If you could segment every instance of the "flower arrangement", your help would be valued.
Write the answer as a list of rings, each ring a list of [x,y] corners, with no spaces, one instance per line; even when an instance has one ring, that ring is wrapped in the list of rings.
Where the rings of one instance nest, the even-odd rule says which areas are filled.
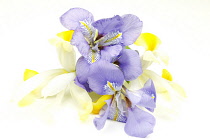
[[[18,91],[17,98],[18,106],[26,106],[31,104],[38,99],[54,96],[59,103],[64,95],[70,93],[72,98],[81,106],[80,117],[81,120],[86,120],[90,114],[100,114],[93,121],[95,127],[99,130],[103,128],[107,119],[125,123],[124,131],[129,135],[142,138],[153,132],[156,120],[153,113],[155,109],[161,103],[157,101],[161,98],[161,102],[168,103],[173,106],[170,101],[174,99],[181,99],[186,96],[182,87],[172,81],[172,76],[168,70],[163,69],[161,76],[147,68],[154,63],[168,65],[168,56],[158,51],[158,47],[161,43],[160,39],[155,35],[150,33],[141,33],[142,29],[143,23],[136,15],[128,14],[121,16],[117,15],[111,18],[107,18],[94,21],[93,15],[87,10],[80,8],[73,8],[64,13],[60,18],[61,24],[68,30],[57,34],[57,37],[49,40],[52,45],[56,46],[57,52],[63,69],[55,69],[40,73],[33,70],[26,69],[24,73],[24,80],[23,84]],[[133,45],[140,46],[145,49],[142,54],[135,50],[131,49]],[[76,59],[75,47],[81,55],[77,61]],[[171,108],[165,105],[166,112],[170,113]],[[97,95],[97,99],[94,101],[91,93]]]

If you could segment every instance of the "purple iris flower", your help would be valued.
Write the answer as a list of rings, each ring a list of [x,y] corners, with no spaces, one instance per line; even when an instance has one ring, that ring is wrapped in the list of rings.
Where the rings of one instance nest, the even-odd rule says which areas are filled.
[[[119,56],[115,57],[115,59],[112,59],[112,63],[116,64],[122,71],[124,75],[124,77],[126,81],[130,81],[135,79],[140,75],[142,74],[142,68],[141,61],[139,55],[136,51],[129,49],[123,49],[120,54]]]
[[[113,59],[120,55],[124,56],[124,54],[129,54],[124,51],[126,53],[121,53],[125,46],[133,44],[139,36],[141,32],[143,23],[138,17],[134,15],[128,14],[121,16],[117,15],[111,18],[102,19],[97,21],[94,21],[93,15],[88,11],[84,9],[80,8],[72,8],[65,13],[59,18],[63,26],[70,30],[74,30],[74,34],[71,41],[71,44],[76,46],[81,54],[82,55],[78,61],[76,66],[76,70],[77,78],[75,79],[77,84],[89,91],[87,80],[91,64],[101,59],[111,62],[113,61]],[[132,74],[132,71],[125,76],[126,80],[130,80],[134,79],[140,75],[140,69]],[[125,62],[121,62],[122,69],[124,73],[127,73],[127,70],[123,64]],[[134,67],[139,67],[140,60],[138,55],[137,63],[133,62],[132,64],[139,64]],[[126,60],[125,56],[123,60]],[[128,53],[131,54],[133,53]]]
[[[131,91],[127,89],[123,86],[124,78],[123,72],[115,65],[106,61],[101,60],[93,64],[92,63],[90,74],[88,78],[89,85],[92,90],[97,93],[101,95],[113,95],[111,99],[106,100],[107,106],[106,104],[99,114],[101,114],[100,118],[95,118],[94,123],[97,129],[99,130],[103,128],[107,119],[113,120],[121,122],[126,123],[124,129],[127,134],[132,136],[139,137],[145,137],[149,134],[153,132],[153,130],[155,123],[155,118],[148,112],[149,111],[153,112],[156,105],[156,92],[152,80],[148,80],[145,84],[143,88],[136,91]],[[139,107],[147,109],[148,111],[141,110]]]

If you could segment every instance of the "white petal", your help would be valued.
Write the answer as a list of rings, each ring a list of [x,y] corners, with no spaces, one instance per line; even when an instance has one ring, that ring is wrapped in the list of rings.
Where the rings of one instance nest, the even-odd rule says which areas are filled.
[[[156,90],[158,93],[162,93],[167,91],[167,90],[171,88],[170,85],[167,80],[163,79],[161,76],[150,70],[145,70],[144,73],[146,77],[148,77],[153,80]]]
[[[42,96],[46,97],[49,96],[53,96],[57,94],[63,90],[65,90],[70,83],[72,81],[73,81],[76,75],[75,76],[75,72],[71,72],[73,73],[67,73],[59,75],[52,79],[46,86],[46,87],[43,88],[42,92]]]
[[[138,78],[129,82],[129,86],[127,88],[130,90],[134,90],[132,91],[138,90],[142,88],[143,88],[143,87],[145,83],[149,78],[147,75],[145,75],[144,71]]]
[[[80,108],[79,115],[80,113],[80,119],[82,120],[86,120],[91,112],[92,112],[93,107],[92,104],[92,100],[89,95],[87,91],[80,87],[75,84],[73,80],[70,84],[70,91],[72,98],[76,101]]]
[[[76,54],[74,49],[72,45],[70,44],[71,43],[60,38],[53,38],[55,39],[50,39],[49,41],[52,45],[56,46],[58,57],[61,64],[64,68],[65,69],[69,72],[71,72],[75,71]]]
[[[177,92],[180,96],[185,97],[187,97],[185,90],[179,85],[178,84],[174,82],[170,82],[171,87],[172,85],[173,90]]]
[[[55,105],[58,106],[60,105],[64,96],[66,92],[66,90],[63,90],[57,94],[55,100]]]
[[[166,53],[158,51],[153,51],[153,53],[156,57],[160,59],[160,61],[161,61],[166,65],[168,65],[169,59],[168,55]]]
[[[143,71],[147,69],[153,62],[154,61],[150,61],[144,60],[142,57],[141,61],[142,65],[142,69]]]
[[[158,58],[154,55],[152,51],[145,51],[143,55],[143,60],[150,61],[154,62],[159,63],[159,62]]]
[[[67,72],[63,69],[56,69],[54,70],[50,70],[36,75],[22,83],[22,85],[18,88],[16,93],[15,94],[14,100],[16,101],[20,101],[20,100],[31,92],[36,89],[37,90],[39,90],[43,88],[50,80],[56,76]]]

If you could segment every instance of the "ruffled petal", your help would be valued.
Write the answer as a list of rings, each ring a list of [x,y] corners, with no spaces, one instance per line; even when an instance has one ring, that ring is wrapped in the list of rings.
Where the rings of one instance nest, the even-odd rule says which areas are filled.
[[[75,30],[74,34],[72,38],[71,43],[72,45],[76,46],[81,55],[87,58],[88,56],[88,52],[89,54],[90,47],[88,43],[84,37],[82,33],[83,32],[78,31],[80,30]]]
[[[92,23],[94,20],[93,15],[88,11],[84,9],[80,8],[73,8],[71,9],[66,12],[60,17],[60,21],[62,25],[66,28],[70,30],[74,30],[80,25],[80,21],[85,21],[89,23]]]
[[[47,85],[50,80],[59,75],[62,74],[66,73],[67,72],[63,69],[54,69],[56,70],[51,70],[38,74],[34,76],[22,83],[22,85],[18,88],[16,93],[15,94],[14,100],[18,102],[22,100],[24,97],[33,91],[35,91],[33,92],[39,94],[41,93],[36,91],[38,90],[39,92],[43,87]],[[38,96],[41,97],[41,95]]]
[[[118,31],[122,24],[123,24],[122,19],[119,15],[117,15],[111,18],[108,18],[99,20],[92,23],[93,26],[98,29],[99,34],[104,35],[110,32],[114,31]]]
[[[67,41],[62,40],[64,39],[58,38],[52,38],[54,39],[50,39],[49,42],[54,46],[56,46],[56,48],[59,60],[64,69],[68,71],[68,72],[72,72],[75,71],[76,54],[74,49],[72,45]]]
[[[120,31],[121,31],[123,35],[122,34],[123,41],[123,45],[126,46],[133,44],[139,36],[141,34],[143,23],[137,16],[131,14],[127,14],[123,16],[122,15],[123,24],[120,29]]]
[[[57,76],[50,81],[43,89],[42,92],[42,96],[46,97],[51,96],[53,96],[64,90],[66,90],[67,86],[69,85],[71,81],[73,81],[76,75],[74,74],[76,73],[67,73]]]
[[[71,83],[70,81],[70,88],[69,88],[71,95],[73,99],[73,101],[74,99],[79,106],[80,110],[79,112],[80,118],[80,119],[84,121],[88,118],[89,114],[91,113],[93,108],[92,104],[92,100],[89,95],[87,91],[80,87],[75,84],[73,80]]]
[[[104,126],[106,121],[109,114],[110,106],[112,100],[110,99],[111,100],[107,100],[105,101],[107,105],[107,107],[105,111],[100,117],[101,118],[95,118],[93,122],[94,122],[95,127],[99,130],[101,130]]]
[[[121,52],[120,58],[118,59],[119,65],[119,66],[123,72],[124,76],[125,76],[125,80],[128,81],[136,79],[138,76],[142,74],[142,70],[140,58],[137,52],[133,50],[125,49]]]
[[[122,49],[122,46],[120,45],[116,45],[112,46],[108,46],[103,48],[105,49],[101,50],[101,59],[105,60],[109,62],[111,62],[113,59],[114,58],[119,55]]]
[[[155,125],[155,118],[150,114],[142,110],[137,107],[133,107],[135,108],[130,108],[128,111],[128,118],[124,129],[127,134],[131,136],[137,137],[144,138],[149,134],[153,132],[153,129]]]
[[[100,60],[100,61],[93,63],[90,68],[90,74],[88,78],[89,85],[92,90],[98,94],[103,95],[107,94],[112,95],[115,91],[113,90],[117,90],[116,91],[121,89],[124,79],[123,72],[122,74],[121,70],[111,63],[108,62],[103,60]]]

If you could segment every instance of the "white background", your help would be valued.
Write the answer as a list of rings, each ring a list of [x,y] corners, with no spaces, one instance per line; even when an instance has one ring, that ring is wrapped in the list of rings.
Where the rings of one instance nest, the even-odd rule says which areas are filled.
[[[24,70],[27,68],[36,70],[40,72],[61,67],[57,59],[55,48],[48,43],[48,39],[54,37],[56,33],[66,30],[59,22],[59,17],[67,10],[74,7],[81,7],[88,10],[94,14],[96,20],[102,18],[111,17],[118,14],[121,15],[130,13],[138,16],[144,23],[143,32],[148,32],[156,34],[162,41],[161,49],[165,51],[170,57],[169,69],[174,76],[174,80],[185,88],[188,98],[183,105],[181,116],[174,120],[165,120],[157,117],[157,124],[153,134],[148,137],[148,139],[162,140],[173,139],[209,139],[209,106],[210,108],[209,99],[209,87],[210,70],[209,66],[210,54],[209,38],[210,34],[210,0],[173,0],[175,1],[161,0],[90,0],[86,1],[78,0],[0,0],[0,62],[1,66],[0,73],[0,139],[8,140],[19,139],[58,139],[119,139],[123,138],[138,139],[126,135],[123,130],[124,124],[108,121],[103,130],[97,131],[92,123],[91,117],[86,123],[81,123],[78,119],[77,113],[72,106],[66,106],[62,109],[60,109],[51,117],[49,112],[42,111],[42,107],[35,107],[19,109],[8,103],[12,94],[20,81]]]

